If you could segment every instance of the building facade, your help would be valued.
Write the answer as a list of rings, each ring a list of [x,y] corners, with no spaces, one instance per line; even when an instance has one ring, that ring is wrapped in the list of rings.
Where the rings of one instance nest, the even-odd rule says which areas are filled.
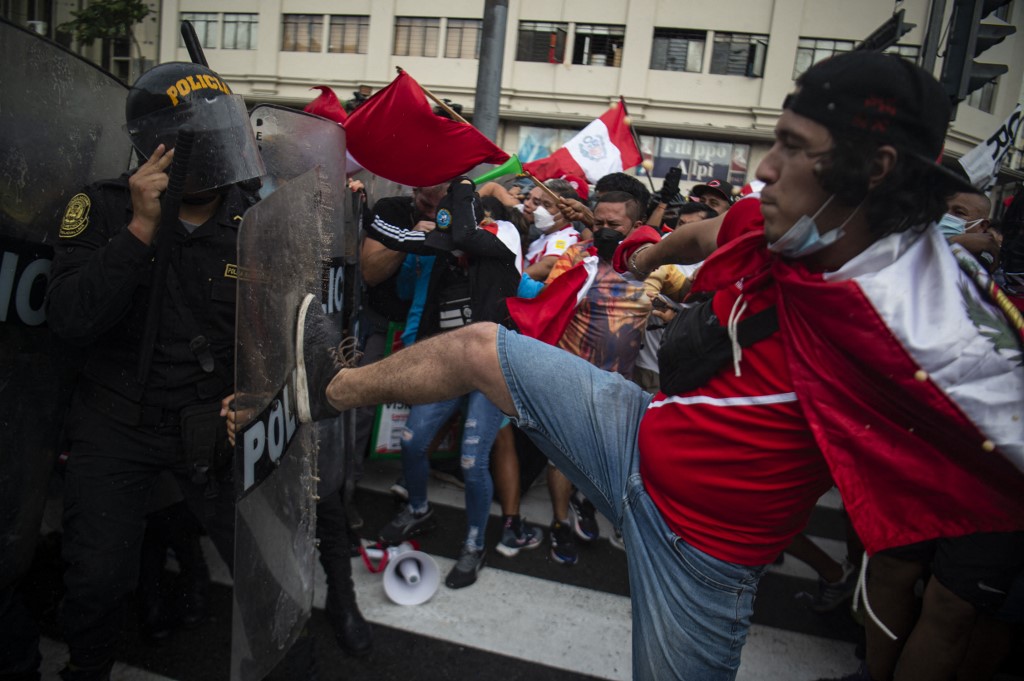
[[[837,52],[850,50],[893,14],[892,0],[718,0],[714,4],[692,0],[509,0],[501,79],[499,145],[526,160],[545,156],[623,96],[656,178],[676,163],[685,168],[684,184],[727,177],[736,184],[752,178],[757,163],[770,146],[774,122],[796,76],[815,62]],[[162,0],[155,26],[141,25],[141,44],[157,62],[189,60],[178,31],[181,19],[189,19],[196,28],[211,66],[248,100],[302,106],[313,98],[312,85],[330,85],[344,102],[361,87],[374,91],[390,83],[399,66],[439,97],[462,104],[468,118],[472,113],[482,32],[483,0],[270,0],[255,3],[233,0]],[[993,133],[1021,99],[1024,79],[1024,29],[985,53],[985,59],[1011,67],[997,82],[960,105],[947,141],[947,154],[957,157]],[[934,0],[904,0],[906,21],[917,25],[891,50],[921,62]],[[1024,2],[1017,0],[1004,9],[1007,22],[1024,26]],[[942,28],[948,24],[952,1],[943,3]],[[1022,160],[1016,152],[1008,165],[1018,169]]]

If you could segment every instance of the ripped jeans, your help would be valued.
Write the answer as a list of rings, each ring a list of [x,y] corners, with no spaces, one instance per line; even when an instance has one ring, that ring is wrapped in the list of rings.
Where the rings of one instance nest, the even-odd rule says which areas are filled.
[[[419,511],[427,506],[427,480],[429,472],[429,447],[438,431],[460,409],[464,411],[465,423],[462,435],[460,458],[465,485],[465,502],[468,526],[466,544],[475,549],[482,549],[493,493],[493,483],[489,470],[490,451],[503,419],[502,412],[478,391],[456,398],[440,402],[413,406],[410,411],[401,443],[401,462],[411,510]]]

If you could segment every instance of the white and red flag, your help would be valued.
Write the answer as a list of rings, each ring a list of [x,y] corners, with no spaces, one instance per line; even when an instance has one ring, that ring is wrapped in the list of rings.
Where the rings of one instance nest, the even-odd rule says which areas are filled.
[[[361,167],[383,178],[408,186],[429,186],[443,183],[467,173],[481,163],[501,165],[511,157],[470,124],[448,119],[435,114],[422,88],[413,78],[403,71],[390,84],[373,95],[343,120],[326,116],[344,125],[349,160],[347,171],[350,175]],[[328,96],[324,91],[314,102]]]
[[[833,273],[810,273],[801,263],[769,255],[762,231],[749,232],[722,247],[704,263],[693,290],[715,290],[743,279],[745,292],[757,286],[777,287],[779,323],[793,385],[817,443],[825,457],[858,534],[869,553],[939,537],[1024,529],[1024,370],[1015,322],[963,272],[940,233],[933,227],[885,236]]]
[[[550,156],[523,164],[524,169],[542,181],[567,175],[586,178],[592,184],[611,172],[620,172],[638,165],[643,161],[626,118],[625,102],[620,97],[620,102],[614,105],[600,117],[592,122]]]

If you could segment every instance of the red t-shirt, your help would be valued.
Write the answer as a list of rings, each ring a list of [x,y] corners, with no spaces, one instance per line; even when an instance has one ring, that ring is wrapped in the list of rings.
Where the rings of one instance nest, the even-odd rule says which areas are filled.
[[[804,527],[817,500],[832,484],[829,470],[812,437],[791,382],[779,333],[742,350],[739,377],[730,362],[702,387],[675,397],[657,393],[642,421],[639,435],[640,471],[649,494],[672,531],[698,549],[721,560],[747,565],[770,563]],[[730,209],[719,238],[732,238],[752,229],[764,229],[757,201],[748,198]],[[724,324],[742,292],[736,285],[716,293],[713,304],[717,318]],[[742,319],[775,304],[773,288],[747,292],[740,302],[748,305]]]

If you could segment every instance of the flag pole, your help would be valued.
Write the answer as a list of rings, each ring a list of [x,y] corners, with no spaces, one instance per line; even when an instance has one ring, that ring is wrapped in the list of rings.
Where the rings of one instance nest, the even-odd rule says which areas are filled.
[[[562,198],[558,195],[535,176],[524,168],[523,170],[523,174],[533,181],[535,185],[539,187],[551,198],[557,203]]]
[[[423,86],[417,82],[417,83],[426,96],[432,100],[454,120],[465,124],[472,125],[467,120],[454,110],[446,103],[433,94],[429,89]],[[398,73],[402,73],[403,69],[396,65],[396,69]]]
[[[628,124],[633,140],[636,145],[638,151],[641,151],[641,156],[642,158],[641,144],[637,133],[633,127],[631,117]],[[645,174],[651,187],[652,193],[656,191],[653,182],[650,172],[645,166]],[[620,104],[623,108],[624,113],[628,118],[628,109],[624,99],[620,94]]]

